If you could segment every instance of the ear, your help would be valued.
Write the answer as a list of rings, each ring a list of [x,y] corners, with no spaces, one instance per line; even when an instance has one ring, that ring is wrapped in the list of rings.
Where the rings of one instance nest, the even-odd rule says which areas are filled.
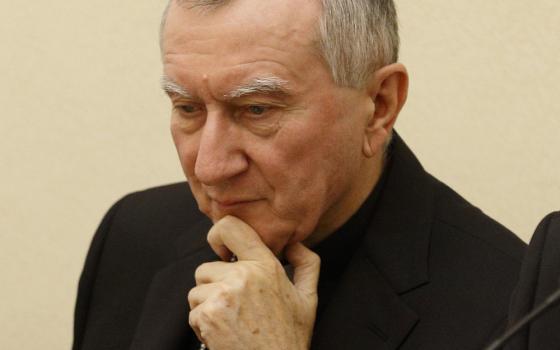
[[[388,141],[399,113],[407,100],[409,78],[408,73],[404,65],[396,63],[384,67],[375,72],[368,83],[367,88],[367,92],[374,104],[375,108],[372,114],[368,117],[366,131],[364,137],[363,151],[366,157],[371,157],[383,152],[385,146]]]

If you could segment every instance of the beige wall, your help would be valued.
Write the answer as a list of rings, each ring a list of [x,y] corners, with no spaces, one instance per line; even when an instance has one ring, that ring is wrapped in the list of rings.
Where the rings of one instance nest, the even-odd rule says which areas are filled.
[[[68,349],[71,341],[72,314],[77,280],[91,236],[105,210],[123,194],[134,190],[183,179],[167,131],[167,102],[157,85],[160,72],[157,42],[159,15],[165,1],[56,0],[36,2],[2,0],[0,7],[0,202],[0,349]],[[538,220],[549,211],[560,208],[560,106],[558,102],[560,50],[560,2],[553,0],[522,1],[518,0],[397,0],[400,9],[403,42],[402,61],[408,65],[412,78],[410,100],[398,123],[398,129],[428,169],[527,241]]]

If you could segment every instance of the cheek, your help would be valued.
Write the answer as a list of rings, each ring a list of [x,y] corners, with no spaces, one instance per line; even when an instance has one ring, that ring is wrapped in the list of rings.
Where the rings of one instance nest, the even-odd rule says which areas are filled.
[[[348,190],[352,183],[352,177],[358,172],[361,159],[361,145],[358,125],[347,117],[327,108],[320,110],[300,121],[284,126],[277,136],[274,143],[269,145],[261,155],[268,166],[262,166],[263,176],[270,181],[275,194],[273,204],[274,208],[297,224],[292,241],[300,241],[306,238],[324,218],[323,216],[331,206],[339,200]]]
[[[333,182],[333,178],[339,173],[336,162],[331,158],[334,148],[318,143],[319,135],[305,130],[291,129],[285,129],[279,134],[275,143],[266,148],[263,148],[260,157],[264,161],[256,163],[261,173],[273,190],[273,197],[271,201],[271,205],[277,216],[291,221],[295,224],[298,235],[304,235],[313,230],[322,213],[326,210],[327,202],[330,195],[330,188]]]
[[[187,177],[187,178],[191,178],[194,173],[194,167],[196,160],[196,156],[198,148],[197,143],[197,134],[187,135],[181,131],[180,127],[172,122],[170,129],[172,137],[183,171]]]
[[[190,189],[196,200],[200,210],[204,213],[210,216],[210,203],[209,199],[204,192],[200,183],[194,176],[194,170],[197,156],[198,146],[198,137],[196,134],[186,135],[178,128],[171,124],[171,130],[172,138],[178,155],[183,172],[187,179]]]

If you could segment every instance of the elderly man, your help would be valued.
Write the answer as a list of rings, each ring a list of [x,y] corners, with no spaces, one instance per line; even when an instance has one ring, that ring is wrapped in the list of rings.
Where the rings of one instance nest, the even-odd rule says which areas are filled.
[[[115,204],[104,219],[92,243],[80,283],[76,312],[74,349],[228,349],[479,349],[505,325],[509,297],[516,280],[524,246],[515,236],[425,172],[393,127],[407,96],[408,76],[405,67],[397,62],[399,41],[394,3],[390,0],[172,0],[165,14],[162,29],[163,88],[172,101],[171,132],[188,182],[131,194]]]

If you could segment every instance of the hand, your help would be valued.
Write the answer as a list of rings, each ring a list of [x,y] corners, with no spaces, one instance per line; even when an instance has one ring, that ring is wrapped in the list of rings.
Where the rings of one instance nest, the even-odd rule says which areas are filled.
[[[233,252],[238,258],[237,262],[214,262],[203,264],[196,270],[195,277],[197,286],[189,292],[188,299],[191,310],[189,317],[189,323],[201,341],[212,350],[300,350],[309,349],[314,324],[317,305],[317,288],[320,260],[318,256],[300,243],[288,246],[285,251],[285,257],[294,269],[293,284],[289,279],[279,261],[262,241],[257,233],[249,226],[238,218],[228,216],[216,223],[208,234],[208,240],[212,248],[222,259],[227,261]]]

